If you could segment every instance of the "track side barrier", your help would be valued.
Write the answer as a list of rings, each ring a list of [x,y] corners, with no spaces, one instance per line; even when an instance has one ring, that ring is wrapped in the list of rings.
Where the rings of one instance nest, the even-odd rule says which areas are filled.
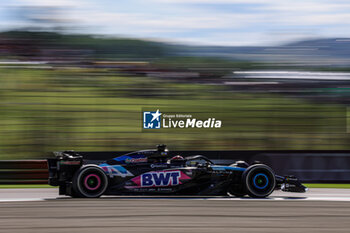
[[[233,163],[237,160],[244,160],[250,163],[257,161],[264,163],[273,168],[277,175],[294,175],[299,178],[302,182],[315,183],[350,183],[350,151],[171,151],[171,155],[178,155],[187,156],[200,154],[206,156],[218,164],[229,164]],[[46,160],[4,160],[0,162],[0,184],[47,184],[48,174]],[[89,163],[98,163],[124,154],[129,152],[77,152]]]
[[[48,175],[47,164],[46,160],[2,160],[0,163],[0,184],[48,184]]]

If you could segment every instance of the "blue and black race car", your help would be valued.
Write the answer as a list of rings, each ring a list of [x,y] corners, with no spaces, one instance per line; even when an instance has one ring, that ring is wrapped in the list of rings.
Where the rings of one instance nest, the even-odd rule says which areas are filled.
[[[293,176],[282,177],[274,174],[273,170],[266,165],[258,163],[249,165],[242,160],[228,166],[216,165],[203,155],[195,155],[184,158],[180,155],[170,156],[165,145],[159,145],[157,149],[132,152],[98,164],[89,163],[74,151],[55,152],[57,157],[48,159],[49,171],[49,184],[53,186],[59,186],[59,194],[77,197],[97,198],[103,195],[200,195],[205,196],[212,195],[216,196],[231,195],[241,197],[246,195],[256,198],[263,198],[268,196],[276,189],[292,192],[304,192],[308,190]]]

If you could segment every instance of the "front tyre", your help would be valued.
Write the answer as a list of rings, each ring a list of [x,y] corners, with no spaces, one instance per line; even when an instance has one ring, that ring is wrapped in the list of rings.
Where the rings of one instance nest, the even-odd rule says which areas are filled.
[[[102,169],[95,165],[90,165],[83,167],[74,175],[72,184],[74,192],[78,197],[94,198],[98,198],[99,197],[104,193],[107,188],[108,184],[108,179],[105,173]]]
[[[276,184],[276,179],[274,173],[271,168],[265,165],[261,164],[257,164],[249,167],[245,170],[242,177],[245,188],[247,193],[250,197],[259,198],[264,198],[268,196],[274,191]]]

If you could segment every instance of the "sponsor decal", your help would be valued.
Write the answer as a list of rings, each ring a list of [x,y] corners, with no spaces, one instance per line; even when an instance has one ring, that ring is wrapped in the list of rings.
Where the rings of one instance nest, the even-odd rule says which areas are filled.
[[[171,188],[133,188],[133,190],[131,191],[138,192],[146,192],[150,193],[155,192],[171,192],[174,190]]]
[[[171,188],[158,188],[158,191],[167,191],[168,192],[174,190]]]
[[[214,170],[213,169],[212,174],[220,174],[224,175],[227,174],[225,175],[231,174],[234,172],[232,171],[228,171],[218,170]]]
[[[145,155],[141,154],[136,154],[132,155],[123,155],[113,159],[121,163],[138,163],[147,162],[147,157]]]
[[[169,166],[166,164],[151,164],[150,167],[153,168],[165,168]]]
[[[171,172],[163,172],[155,173],[157,172],[149,173],[148,173],[141,175],[141,186],[144,187],[157,187],[161,186],[178,185],[179,183],[180,171],[175,171]]]
[[[83,162],[79,161],[60,161],[60,164],[65,165],[79,165]]]
[[[135,185],[136,186],[126,186],[126,188],[130,188],[149,187],[160,187],[175,186],[181,184],[182,184],[183,179],[184,180],[192,179],[190,177],[181,171],[177,170],[174,170],[170,171],[154,171],[145,173],[139,176],[132,179],[131,181],[133,181]]]
[[[144,158],[129,158],[125,159],[125,163],[143,163],[147,162],[148,159],[146,157]]]

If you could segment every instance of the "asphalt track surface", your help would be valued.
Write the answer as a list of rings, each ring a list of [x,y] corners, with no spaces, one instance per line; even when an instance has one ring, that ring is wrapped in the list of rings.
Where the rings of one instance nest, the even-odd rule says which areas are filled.
[[[63,197],[58,197],[56,189],[1,189],[0,194],[0,232],[91,232],[95,233],[102,232],[137,232],[141,233],[176,232],[282,232],[350,232],[350,190],[342,189],[311,189],[308,193],[300,194],[276,192],[268,199],[232,198],[222,197],[127,197],[123,196],[103,197],[99,199],[75,199]]]

